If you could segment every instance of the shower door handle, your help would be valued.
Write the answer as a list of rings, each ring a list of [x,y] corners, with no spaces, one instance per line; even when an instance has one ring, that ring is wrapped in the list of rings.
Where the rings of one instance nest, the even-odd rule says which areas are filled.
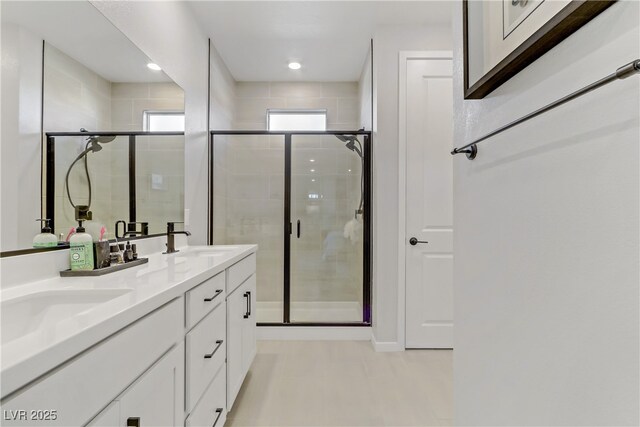
[[[297,220],[297,238],[300,238],[301,234],[301,221],[299,220]]]

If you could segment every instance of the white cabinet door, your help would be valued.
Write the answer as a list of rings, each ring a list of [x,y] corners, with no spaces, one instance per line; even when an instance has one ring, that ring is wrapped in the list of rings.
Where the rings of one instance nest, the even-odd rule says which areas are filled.
[[[233,291],[227,298],[227,405],[230,410],[244,379],[243,354],[243,330],[245,322],[249,310],[247,296],[243,286],[241,286]]]
[[[254,273],[243,285],[241,288],[243,295],[247,295],[249,303],[248,317],[244,318],[242,333],[242,355],[243,377],[247,373],[252,363],[256,353],[256,318],[255,314],[256,302],[256,276]]]
[[[142,427],[179,426],[183,424],[184,408],[184,343],[179,343],[146,372],[117,399],[120,405],[120,426],[129,426]]]

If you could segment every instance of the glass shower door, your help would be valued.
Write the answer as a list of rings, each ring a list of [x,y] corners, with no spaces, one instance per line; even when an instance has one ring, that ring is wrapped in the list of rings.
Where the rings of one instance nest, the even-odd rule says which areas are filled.
[[[284,277],[284,181],[284,135],[217,135],[214,140],[213,148],[214,170],[213,223],[213,243],[225,245],[248,244],[258,244],[257,261],[257,300],[256,315],[258,323],[282,323],[284,312],[284,293],[283,289]]]
[[[346,147],[344,142],[334,135],[291,135],[291,189],[290,282],[290,318],[292,323],[310,323],[363,322],[363,228],[362,215],[355,212],[361,208],[362,189],[362,160],[357,151]]]

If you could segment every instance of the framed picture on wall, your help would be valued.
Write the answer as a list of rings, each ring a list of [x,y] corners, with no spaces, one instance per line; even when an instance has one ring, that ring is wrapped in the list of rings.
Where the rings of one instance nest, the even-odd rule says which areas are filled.
[[[465,99],[479,99],[483,98],[614,3],[617,0],[509,0],[475,1],[463,0],[464,87]]]

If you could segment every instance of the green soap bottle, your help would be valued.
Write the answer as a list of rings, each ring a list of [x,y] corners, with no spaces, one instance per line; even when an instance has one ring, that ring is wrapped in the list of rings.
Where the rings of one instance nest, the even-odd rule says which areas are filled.
[[[82,224],[83,220],[79,220],[79,226],[76,230],[76,232],[70,239],[70,266],[72,271],[83,270],[94,270],[93,241],[91,234],[86,233]]]

